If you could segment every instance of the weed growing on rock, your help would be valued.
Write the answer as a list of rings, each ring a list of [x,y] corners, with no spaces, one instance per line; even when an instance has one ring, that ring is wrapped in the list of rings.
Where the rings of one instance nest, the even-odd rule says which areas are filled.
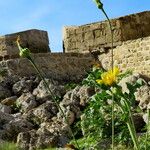
[[[94,86],[97,92],[96,93],[91,99],[88,106],[85,110],[81,118],[81,126],[83,134],[85,137],[93,139],[94,138],[98,143],[99,139],[106,139],[110,137],[111,135],[111,128],[112,124],[111,119],[111,115],[112,93],[114,96],[114,114],[115,112],[114,121],[115,132],[116,138],[114,139],[118,142],[123,143],[129,143],[130,139],[130,134],[133,141],[133,143],[136,147],[138,150],[138,143],[132,115],[133,109],[135,106],[135,98],[134,93],[138,87],[139,88],[142,84],[142,80],[137,80],[134,84],[126,83],[128,90],[128,92],[123,93],[122,88],[119,84],[119,81],[125,77],[127,77],[127,73],[131,74],[129,73],[131,72],[123,73],[119,73],[118,67],[113,69],[114,70],[104,71],[100,68],[95,68],[97,69],[93,69],[93,70],[83,82],[83,84],[87,84],[89,86]]]
[[[96,4],[98,8],[99,9],[100,9],[106,18],[108,22],[110,28],[111,38],[111,68],[113,71],[114,67],[114,59],[113,54],[114,56],[113,47],[114,43],[113,36],[113,30],[111,22],[103,6],[103,2],[102,4],[101,0],[94,0],[94,1]],[[114,128],[115,128],[114,125],[114,94],[112,94],[112,99],[111,97],[112,101],[112,105],[111,103],[112,109],[111,107],[112,121],[112,150],[114,149],[114,131],[115,133]]]
[[[40,70],[34,61],[31,56],[30,50],[27,48],[22,48],[20,45],[20,37],[18,37],[16,42],[19,50],[20,51],[19,55],[20,53],[20,57],[27,58],[30,62],[38,74],[39,76],[43,81],[46,88],[50,94],[52,98],[52,99],[56,105],[58,109],[59,109],[65,120],[66,125],[67,124],[70,131],[71,135],[73,138],[75,143],[78,148],[79,149],[80,149],[78,143],[75,138],[74,133],[73,133],[71,128],[70,127],[68,120],[68,119],[65,114],[63,110],[62,109],[59,104],[57,94],[56,97],[50,89],[47,82],[46,81],[42,74]]]

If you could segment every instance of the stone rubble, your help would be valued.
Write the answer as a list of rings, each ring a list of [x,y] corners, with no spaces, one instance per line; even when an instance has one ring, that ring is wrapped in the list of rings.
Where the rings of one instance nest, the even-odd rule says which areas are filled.
[[[17,79],[17,78],[12,76],[11,78],[6,77],[0,84],[2,96],[0,96],[0,141],[14,141],[24,150],[34,150],[38,148],[55,147],[62,147],[70,141],[70,131],[62,115],[60,109],[59,111],[52,99],[52,95],[48,93],[44,86],[43,81],[36,77],[25,77]],[[94,88],[83,85],[82,86],[78,85],[74,88],[68,91],[65,87],[65,83],[57,81],[50,79],[45,79],[48,83],[50,89],[55,95],[59,96],[59,104],[61,108],[66,116],[68,120],[69,125],[73,125],[77,119],[81,118],[81,112],[87,104],[89,100],[96,92]],[[119,84],[122,88],[124,92],[128,92],[126,89],[126,82],[135,83],[139,79],[143,80],[144,85],[139,88],[135,93],[135,97],[141,109],[146,109],[150,104],[149,100],[150,94],[150,85],[145,80],[141,78],[139,74],[134,74],[130,76],[121,80]],[[145,114],[136,114],[135,121],[137,129],[140,128],[139,124],[144,124],[145,118]],[[144,122],[142,116],[144,116]]]
[[[52,95],[49,94],[46,89],[43,82],[36,77],[28,77],[16,78],[16,76],[11,76],[11,78],[6,76],[0,83],[1,91],[0,102],[0,141],[14,141],[24,150],[33,150],[38,148],[55,147],[62,147],[69,142],[70,138],[70,131],[67,124],[65,123],[64,118],[59,114],[61,114],[52,99]],[[74,123],[75,119],[80,117],[80,97],[87,101],[88,97],[87,95],[83,98],[79,92],[81,87],[78,87],[71,91],[67,91],[64,83],[56,81],[50,79],[46,79],[50,89],[53,93],[53,94],[57,96],[60,101],[60,105],[66,106],[67,109],[63,108],[65,113],[68,118],[70,125]],[[69,100],[71,98],[71,102],[69,105],[64,102]],[[65,95],[69,95],[70,92],[72,97],[63,96]],[[78,93],[77,98],[75,95]],[[85,90],[89,88],[85,88]],[[82,95],[84,95],[83,91]]]

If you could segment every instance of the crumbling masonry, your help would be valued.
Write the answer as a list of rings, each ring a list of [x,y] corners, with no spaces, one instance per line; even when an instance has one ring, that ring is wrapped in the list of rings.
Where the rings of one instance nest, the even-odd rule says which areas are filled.
[[[9,74],[13,74],[21,76],[31,75],[35,73],[28,61],[25,59],[19,58],[18,52],[18,48],[16,46],[15,41],[18,35],[20,35],[22,41],[21,45],[30,49],[37,64],[40,66],[47,77],[51,77],[58,80],[67,80],[74,81],[82,79],[90,69],[95,60],[91,54],[93,52],[100,55],[97,56],[103,67],[107,70],[110,66],[111,37],[108,22],[105,21],[79,26],[63,27],[63,53],[51,53],[49,47],[49,43],[48,36],[46,31],[34,30],[30,30],[18,33],[7,35],[0,37],[0,68],[7,69]],[[111,20],[113,26],[114,38],[114,64],[119,66],[121,70],[133,69],[134,72],[142,73],[144,75],[150,77],[150,11],[146,11],[144,12],[114,19]]]

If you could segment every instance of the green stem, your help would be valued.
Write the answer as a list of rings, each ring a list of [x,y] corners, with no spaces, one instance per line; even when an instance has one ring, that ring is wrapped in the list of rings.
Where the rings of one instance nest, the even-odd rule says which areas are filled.
[[[135,137],[133,133],[133,130],[131,122],[128,120],[128,122],[126,123],[128,127],[128,129],[129,131],[134,144],[134,147],[137,149],[135,150],[139,150],[137,145],[135,141]]]
[[[145,144],[145,150],[149,149],[148,148],[148,144],[149,132],[149,127],[150,123],[149,125],[150,119],[149,121],[150,115],[150,109],[147,108],[148,119],[147,126],[146,138],[145,141],[146,139]]]
[[[139,150],[138,139],[136,133],[135,127],[132,115],[128,102],[127,102],[125,98],[124,102],[127,109],[129,113],[128,120],[127,119],[127,124],[131,137],[134,144],[135,149],[138,150]]]
[[[72,130],[69,124],[68,119],[62,109],[57,101],[55,96],[51,90],[50,90],[49,86],[46,81],[41,72],[37,66],[34,62],[32,58],[30,57],[28,57],[28,59],[39,75],[42,80],[43,80],[44,84],[45,88],[46,87],[52,98],[52,99],[56,105],[57,107],[60,111],[65,119],[65,121],[69,128],[71,134],[75,142],[78,149],[80,149],[79,145],[76,139],[75,140],[75,135],[74,135]]]
[[[111,33],[111,67],[113,72],[114,65],[114,61],[113,54],[114,56],[113,51],[113,41],[114,43],[113,38],[113,31],[112,27],[111,22],[107,14],[103,8],[101,8],[101,9],[108,21]],[[112,150],[114,150],[114,125],[115,127],[114,122],[114,94],[112,94]]]
[[[113,35],[113,30],[111,22],[107,14],[103,8],[101,9],[108,21],[111,33],[111,67],[113,70],[114,63],[114,61],[113,54],[114,56],[113,52],[114,54],[113,49],[114,42]]]
[[[112,150],[114,149],[114,125],[115,127],[114,122],[114,95],[112,95]]]
[[[126,99],[124,99],[124,105],[125,103],[124,107],[119,101],[117,104],[120,108],[123,114],[124,113],[125,114],[128,110],[127,118],[127,122],[126,122],[129,132],[135,148],[137,150],[139,150],[138,139],[136,133],[135,127],[131,111],[128,103]]]

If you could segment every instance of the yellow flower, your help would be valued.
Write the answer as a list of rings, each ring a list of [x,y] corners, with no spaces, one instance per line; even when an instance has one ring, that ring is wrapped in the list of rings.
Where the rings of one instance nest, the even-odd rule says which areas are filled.
[[[110,70],[101,74],[101,79],[96,80],[96,81],[98,84],[102,84],[111,86],[113,84],[117,81],[117,77],[119,73],[120,72],[118,67],[114,67],[113,70]]]

